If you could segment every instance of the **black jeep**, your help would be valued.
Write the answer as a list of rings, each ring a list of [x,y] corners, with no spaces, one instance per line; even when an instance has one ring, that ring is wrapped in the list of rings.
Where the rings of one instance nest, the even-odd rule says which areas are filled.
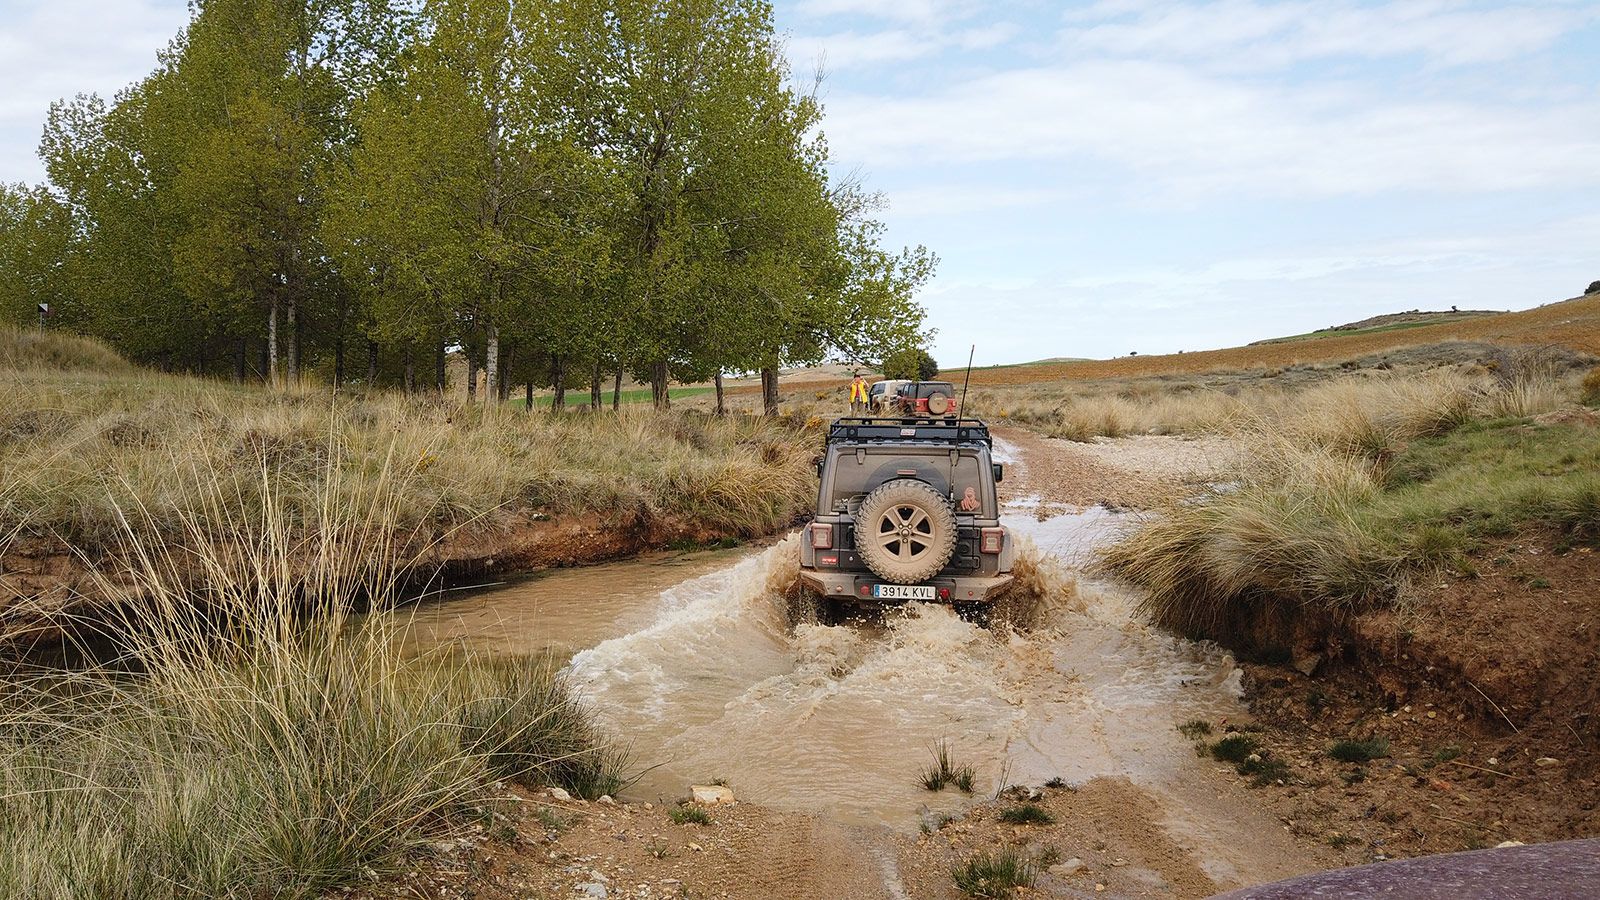
[[[875,606],[913,601],[948,602],[960,608],[976,608],[993,601],[1012,581],[1013,541],[999,521],[996,487],[1004,472],[992,459],[992,437],[983,421],[948,418],[845,418],[831,424],[819,468],[820,486],[817,514],[804,535],[800,579],[819,598],[826,618],[838,619],[850,605]]]

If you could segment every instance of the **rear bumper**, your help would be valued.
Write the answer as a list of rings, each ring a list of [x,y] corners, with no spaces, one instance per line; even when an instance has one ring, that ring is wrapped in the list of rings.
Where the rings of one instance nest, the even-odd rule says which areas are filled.
[[[869,573],[821,571],[802,567],[799,573],[801,582],[819,595],[870,603],[892,603],[896,601],[878,601],[870,596],[870,586],[887,582]],[[937,577],[929,580],[923,584],[949,589],[949,598],[938,602],[969,603],[991,602],[1013,583],[1014,576],[1008,573],[992,576],[969,576]],[[868,589],[867,597],[860,594],[863,587]]]

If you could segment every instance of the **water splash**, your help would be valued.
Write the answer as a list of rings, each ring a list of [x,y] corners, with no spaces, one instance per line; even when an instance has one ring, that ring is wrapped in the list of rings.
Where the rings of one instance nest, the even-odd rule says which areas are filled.
[[[825,812],[850,821],[912,826],[920,810],[953,811],[968,800],[955,792],[928,793],[916,781],[934,743],[946,740],[955,759],[975,766],[980,785],[992,790],[1007,772],[1011,781],[1037,783],[1057,776],[1075,782],[1101,775],[1125,775],[1137,781],[1156,781],[1177,770],[1189,749],[1174,737],[1175,721],[1236,713],[1236,678],[1227,655],[1171,636],[1134,618],[1136,596],[1086,579],[1070,564],[1077,554],[1032,550],[1019,568],[1039,602],[1031,632],[983,629],[936,605],[910,605],[876,627],[788,625],[785,597],[798,565],[798,541],[792,538],[755,557],[664,591],[651,625],[576,654],[569,672],[611,729],[633,741],[640,761],[656,765],[634,790],[643,797],[678,797],[690,782],[726,777],[742,797],[778,807]],[[1094,535],[1114,533],[1114,514],[1085,511],[1066,524],[1053,518],[1018,533],[1081,545]]]

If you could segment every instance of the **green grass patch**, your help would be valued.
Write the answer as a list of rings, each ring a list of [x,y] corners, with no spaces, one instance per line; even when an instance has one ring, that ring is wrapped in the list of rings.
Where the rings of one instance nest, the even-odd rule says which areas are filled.
[[[1371,761],[1389,756],[1390,742],[1381,736],[1363,740],[1348,739],[1337,742],[1329,747],[1326,754],[1331,758],[1341,762],[1364,764]]]
[[[935,744],[932,751],[933,757],[932,762],[921,771],[918,781],[927,790],[936,792],[951,784],[964,793],[972,793],[975,787],[975,769],[970,765],[956,763],[951,757],[947,741],[941,740]]]
[[[648,404],[653,402],[652,391],[647,387],[626,389],[620,392],[619,398],[622,405]],[[715,387],[695,386],[673,386],[669,392],[669,398],[674,401],[714,393]],[[590,395],[586,387],[581,389],[568,389],[565,400],[569,406],[588,406]],[[553,397],[552,392],[546,389],[534,391],[534,407],[549,407]],[[613,400],[613,393],[609,386],[603,386],[601,398],[603,408],[610,408]],[[507,405],[520,409],[526,406],[526,396],[514,395],[506,401]]]
[[[1213,730],[1211,724],[1205,720],[1196,718],[1180,724],[1176,726],[1177,730],[1186,737],[1194,740],[1198,740],[1210,736]]]
[[[709,825],[713,822],[706,811],[700,807],[689,803],[685,803],[668,809],[668,817],[675,825]]]
[[[1041,806],[1035,803],[1025,803],[1020,805],[1006,808],[999,813],[998,819],[1004,823],[1019,825],[1046,825],[1051,824],[1055,821],[1053,816]]]
[[[1031,887],[1037,879],[1038,863],[1015,848],[1007,848],[998,851],[978,854],[953,870],[952,875],[957,889],[969,896],[983,898],[1002,898],[1012,896],[1018,888]]]
[[[1211,756],[1216,760],[1235,763],[1243,763],[1248,757],[1256,752],[1259,745],[1255,738],[1242,734],[1231,734],[1212,744],[1209,749]]]

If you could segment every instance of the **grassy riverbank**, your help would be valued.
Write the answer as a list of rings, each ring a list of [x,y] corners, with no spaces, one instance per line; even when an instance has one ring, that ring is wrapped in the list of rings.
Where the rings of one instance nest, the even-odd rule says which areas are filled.
[[[1110,549],[1106,561],[1114,571],[1148,591],[1148,605],[1158,620],[1191,633],[1210,634],[1240,604],[1280,605],[1288,618],[1299,609],[1338,614],[1390,603],[1405,595],[1410,581],[1430,568],[1455,565],[1482,539],[1533,526],[1553,528],[1576,542],[1600,537],[1600,435],[1591,412],[1578,405],[1583,387],[1559,369],[1529,365],[1500,379],[1445,372],[1376,381],[1343,381],[1304,391],[1270,418],[1247,421],[1242,440],[1252,451],[1243,471],[1224,489],[1162,509],[1129,539]]]
[[[72,898],[310,897],[381,874],[401,860],[490,818],[501,780],[555,784],[589,798],[618,788],[623,759],[597,737],[582,709],[544,660],[401,654],[396,616],[351,614],[354,606],[385,597],[407,563],[395,517],[409,503],[404,479],[368,475],[359,505],[335,474],[309,492],[263,469],[256,489],[263,508],[246,514],[230,507],[243,484],[207,478],[171,482],[198,511],[115,505],[131,572],[97,572],[96,665],[59,670],[35,665],[9,673],[0,699],[0,894],[17,897]],[[147,536],[173,528],[170,542]]]
[[[49,608],[80,587],[86,565],[124,565],[128,509],[140,511],[132,525],[139,540],[166,543],[187,540],[186,521],[217,530],[270,516],[302,531],[313,528],[322,508],[363,509],[379,491],[390,491],[395,545],[408,555],[446,544],[453,557],[481,555],[484,568],[515,566],[519,560],[568,561],[615,554],[676,537],[753,537],[791,523],[812,497],[814,436],[792,422],[627,409],[618,414],[520,412],[388,394],[334,397],[318,391],[276,392],[135,369],[95,342],[9,330],[0,337],[0,522],[0,584],[13,602],[51,596],[53,575],[74,574],[80,582],[47,598]],[[546,525],[584,523],[554,537]],[[554,539],[564,543],[547,554],[534,544]]]

